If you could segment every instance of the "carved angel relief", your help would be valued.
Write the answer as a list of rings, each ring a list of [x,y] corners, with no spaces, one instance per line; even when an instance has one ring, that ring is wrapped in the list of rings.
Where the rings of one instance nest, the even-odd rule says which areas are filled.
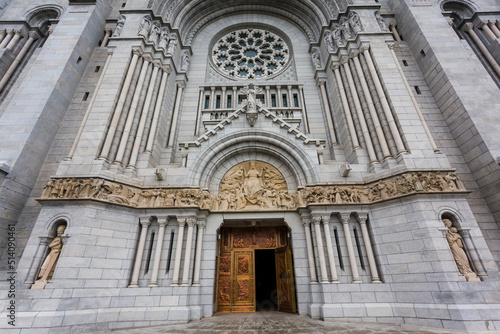
[[[248,161],[235,166],[228,171],[221,182],[219,193],[217,197],[215,210],[249,210],[272,209],[293,209],[295,206],[295,195],[288,194],[286,181],[280,172],[275,168],[267,163],[256,161]]]

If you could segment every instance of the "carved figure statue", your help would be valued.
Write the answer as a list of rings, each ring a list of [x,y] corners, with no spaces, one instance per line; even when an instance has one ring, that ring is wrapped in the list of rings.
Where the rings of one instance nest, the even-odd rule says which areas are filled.
[[[452,227],[452,222],[448,219],[442,219],[443,223],[448,229],[446,236],[449,246],[458,268],[461,274],[465,276],[467,281],[480,281],[479,277],[476,274],[471,268],[469,261],[463,247],[462,238],[455,227]]]
[[[175,33],[171,33],[169,36],[169,41],[167,50],[167,54],[174,54],[178,43],[176,34]]]
[[[165,28],[161,29],[159,41],[158,46],[160,48],[166,50],[168,45],[169,39],[169,33],[168,28]]]
[[[49,253],[43,262],[39,273],[37,279],[30,289],[43,289],[47,283],[52,277],[54,271],[61,251],[63,246],[62,234],[63,234],[66,228],[66,225],[60,225],[57,229],[57,236],[53,239],[49,245],[50,252]]]
[[[152,19],[150,15],[148,14],[149,15],[145,15],[141,21],[139,28],[138,35],[141,36],[142,36],[147,39],[148,38],[152,23]]]
[[[119,19],[118,20],[117,25],[113,34],[112,37],[119,37],[123,28],[125,21],[126,21],[126,17],[124,15],[120,15]]]
[[[327,30],[324,33],[324,41],[328,51],[329,52],[331,53],[335,51],[335,50],[332,37],[331,35],[331,31]]]
[[[381,30],[384,31],[388,31],[387,25],[386,24],[384,20],[379,11],[376,11],[375,14],[374,14],[377,21]]]
[[[152,27],[149,35],[148,42],[155,44],[157,43],[159,34],[160,34],[160,22],[156,21],[155,21]]]
[[[350,30],[350,27],[348,19],[344,17],[340,20],[339,25],[340,29],[345,40],[351,39],[352,37]]]
[[[190,54],[187,50],[183,52],[181,62],[181,66],[180,71],[183,72],[187,72],[188,68],[189,68],[190,60]]]
[[[356,12],[350,12],[348,17],[349,23],[351,26],[354,33],[358,33],[362,31],[361,22],[359,16]]]
[[[334,41],[338,48],[339,47],[344,46],[344,39],[343,41],[341,30],[338,24],[334,24],[332,28],[332,32]]]
[[[316,69],[322,68],[321,67],[321,62],[319,50],[317,48],[313,48],[312,50],[312,54],[311,55],[313,64]]]

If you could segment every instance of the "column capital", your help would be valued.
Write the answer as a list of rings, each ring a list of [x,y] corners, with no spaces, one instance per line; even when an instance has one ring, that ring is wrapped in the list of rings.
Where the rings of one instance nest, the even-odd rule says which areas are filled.
[[[132,50],[133,54],[139,56],[139,57],[142,56],[143,53],[141,49],[139,48],[133,48]]]
[[[311,219],[313,224],[315,225],[319,225],[321,223],[322,217],[321,215],[313,215]]]
[[[329,224],[330,219],[330,215],[329,214],[327,215],[323,215],[321,216],[322,220],[322,221],[324,225]]]
[[[216,89],[216,87],[211,87],[211,91],[214,92]]]
[[[168,74],[172,73],[171,72],[171,70],[170,66],[166,65],[164,66],[162,66],[163,73],[164,72]]]
[[[152,56],[149,54],[144,54],[143,57],[144,61],[147,62],[151,63],[153,60]]]
[[[151,220],[149,216],[147,217],[139,217],[140,224],[141,224],[143,228],[147,227],[151,224]]]
[[[462,29],[464,30],[462,31],[469,32],[471,30],[473,30],[474,26],[472,22],[469,22],[464,24]]]
[[[341,220],[343,224],[348,224],[349,222],[349,218],[350,220],[351,213],[338,213],[339,217]]]
[[[104,32],[105,30],[105,33],[110,34],[112,33],[112,29],[110,28],[105,28]]]
[[[160,61],[158,60],[154,60],[153,62],[153,66],[159,69],[163,66],[162,65]]]
[[[8,33],[7,32],[5,29],[1,29],[3,30],[0,30],[0,36],[4,36]]]
[[[370,49],[370,44],[366,43],[362,44],[359,48],[360,52],[364,52]]]
[[[178,89],[184,89],[185,87],[185,82],[183,81],[178,81],[177,83]]]
[[[189,228],[190,227],[194,227],[194,226],[196,223],[197,219],[192,217],[191,218],[187,218],[186,221],[186,222]]]
[[[160,227],[165,227],[168,223],[168,217],[157,217],[157,221]]]
[[[366,224],[366,222],[368,218],[368,213],[363,213],[357,212],[356,214],[358,222],[361,224]]]
[[[477,26],[480,30],[481,29],[485,26],[487,26],[489,21],[487,20],[481,20],[478,24]]]
[[[360,52],[359,50],[352,50],[349,52],[349,56],[350,58],[354,58],[358,57],[358,56]]]
[[[496,20],[488,20],[487,23],[490,28],[491,26],[496,25]]]
[[[197,223],[195,224],[197,224],[199,228],[205,228],[207,223],[207,221],[205,217],[201,218],[199,218],[197,219]]]
[[[186,223],[186,220],[188,219],[184,218],[177,218],[178,225],[179,227],[183,227]]]
[[[265,87],[266,90],[269,90],[270,88],[269,84],[268,86],[267,84]]]
[[[287,89],[290,90],[292,89],[292,85],[287,85]]]
[[[305,227],[310,226],[311,222],[311,218],[307,216],[305,217],[301,217],[302,223],[303,226]]]
[[[321,86],[325,85],[326,81],[326,79],[324,78],[319,78],[317,81],[317,85],[320,86]]]
[[[17,35],[22,35],[22,31],[20,29],[18,30],[14,30],[14,33]]]
[[[222,91],[226,91],[227,87],[225,86],[223,86],[222,89]]]
[[[331,70],[334,71],[339,70],[340,67],[340,63],[334,62],[336,63],[332,63],[331,66]]]
[[[392,43],[388,43],[387,45],[389,49],[393,50],[395,46],[395,43],[391,42]]]
[[[29,38],[33,38],[31,39],[36,40],[40,38],[41,36],[39,32],[35,31],[30,31],[28,35],[29,35]],[[19,35],[21,34],[20,31],[17,31],[16,34],[20,33],[19,34]]]
[[[347,56],[342,56],[340,59],[340,63],[341,65],[345,65],[347,62],[348,64],[348,62],[350,58]]]
[[[112,49],[108,48],[107,51],[108,56],[110,56],[114,54],[114,49]]]

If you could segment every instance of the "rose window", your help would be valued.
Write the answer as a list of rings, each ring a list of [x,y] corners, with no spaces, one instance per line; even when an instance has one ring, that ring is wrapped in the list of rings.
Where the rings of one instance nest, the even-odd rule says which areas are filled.
[[[223,37],[213,46],[212,59],[217,68],[230,77],[244,79],[255,79],[264,78],[275,75],[282,70],[289,60],[290,54],[288,46],[282,38],[271,32],[258,29],[244,29],[231,32]]]

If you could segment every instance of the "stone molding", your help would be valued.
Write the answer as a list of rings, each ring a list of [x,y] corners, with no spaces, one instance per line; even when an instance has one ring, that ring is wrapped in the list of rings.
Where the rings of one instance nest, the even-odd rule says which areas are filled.
[[[222,198],[223,194],[212,194],[205,190],[189,188],[139,188],[100,178],[55,178],[50,180],[44,188],[43,194],[38,200],[42,202],[51,201],[91,200],[135,208],[194,208],[216,212],[255,211],[295,211],[301,208],[318,205],[360,205],[377,203],[416,194],[433,194],[468,193],[462,183],[454,172],[440,171],[431,172],[425,171],[414,171],[400,174],[387,178],[362,184],[347,184],[306,186],[295,193],[290,193],[285,190],[263,193],[258,204],[241,208],[236,205],[236,197]],[[286,205],[280,205],[280,198],[287,198]],[[228,202],[228,205],[220,205],[222,201]]]

